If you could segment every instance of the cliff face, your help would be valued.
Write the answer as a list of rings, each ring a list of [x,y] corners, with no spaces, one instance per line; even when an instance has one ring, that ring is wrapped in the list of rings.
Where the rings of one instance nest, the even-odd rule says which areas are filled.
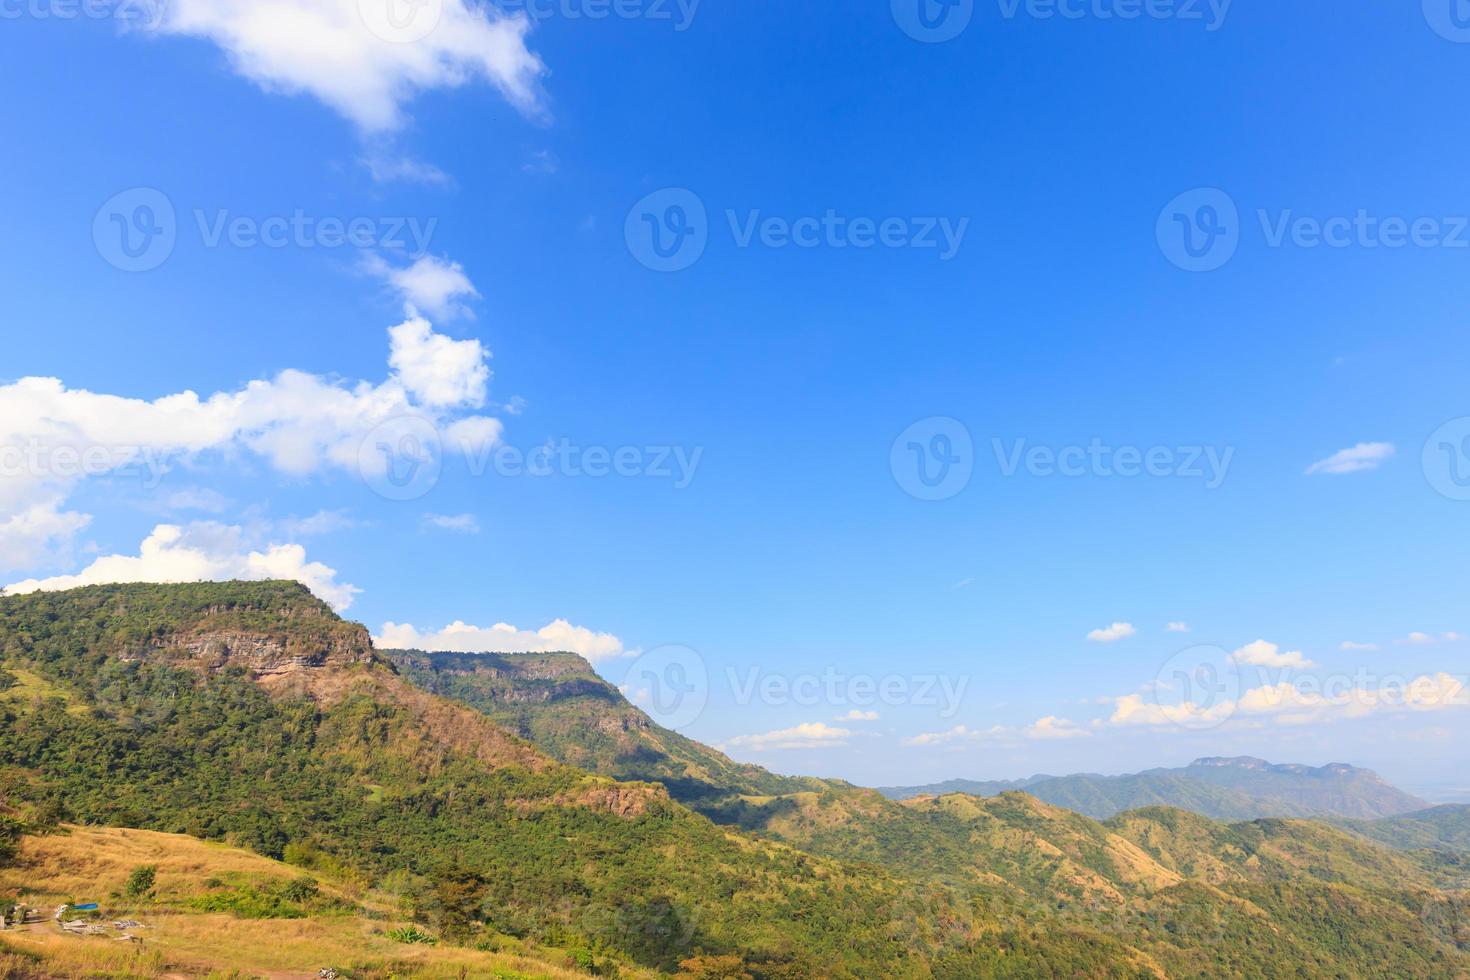
[[[375,659],[367,630],[354,624],[341,624],[344,628],[299,631],[259,632],[228,628],[195,627],[166,636],[150,643],[142,652],[144,659],[216,672],[231,667],[242,667],[256,680],[267,680],[309,670],[339,668],[370,664]]]

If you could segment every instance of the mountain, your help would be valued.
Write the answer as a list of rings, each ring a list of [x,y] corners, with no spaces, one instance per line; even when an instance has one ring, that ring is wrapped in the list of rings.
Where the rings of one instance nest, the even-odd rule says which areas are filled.
[[[1080,774],[1061,777],[1041,775],[1015,782],[977,782],[958,780],[927,786],[881,788],[880,792],[893,799],[961,792],[983,797],[1020,790],[1047,802],[1105,820],[1126,810],[1150,806],[1172,806],[1221,820],[1246,820],[1273,817],[1333,817],[1371,819],[1410,813],[1429,804],[1392,786],[1371,771],[1341,764],[1318,767],[1272,764],[1258,758],[1201,758],[1184,768],[1154,770],[1119,776]]]
[[[821,780],[779,776],[757,766],[736,763],[720,752],[654,723],[645,713],[630,703],[617,688],[601,678],[584,658],[572,653],[477,654],[384,650],[380,652],[410,682],[429,692],[464,702],[562,762],[622,780],[653,780],[664,784],[675,798],[688,803],[711,803],[734,794],[771,795],[821,789],[827,784]]]
[[[341,620],[302,588],[284,582],[113,586],[0,598],[0,871],[28,861],[54,833],[124,827],[231,845],[319,876],[323,898],[261,866],[258,882],[213,875],[180,882],[164,877],[141,911],[160,920],[158,951],[188,934],[181,910],[249,919],[288,908],[360,920],[364,955],[382,955],[381,916],[399,915],[445,949],[517,950],[582,974],[703,978],[950,977],[1470,976],[1464,868],[1424,852],[1398,852],[1324,824],[1279,820],[1226,825],[1170,808],[1125,813],[1105,824],[1023,794],[925,796],[901,802],[837,781],[788,779],[743,765],[656,726],[571,655],[457,658],[375,651],[362,627]],[[0,933],[0,967],[36,955],[47,964],[18,975],[109,975],[62,960],[74,947],[17,951]],[[0,888],[67,890],[68,863],[49,873],[0,874]],[[323,964],[283,942],[270,975],[311,975]],[[211,969],[236,968],[217,939]],[[378,976],[359,960],[344,976]],[[718,823],[679,802],[684,794]],[[104,879],[100,852],[87,859]]]
[[[1371,821],[1353,820],[1339,821],[1340,825],[1366,837],[1392,847],[1405,850],[1426,849],[1470,853],[1470,805],[1442,805],[1398,816]]]
[[[661,784],[617,781],[561,764],[470,708],[411,686],[375,653],[363,627],[341,621],[301,587],[283,582],[108,587],[0,598],[0,660],[11,688],[0,706],[0,795],[40,827],[59,821],[140,828],[226,841],[276,859],[291,855],[308,867],[342,868],[373,881],[392,880],[437,936],[464,944],[520,936],[670,971],[694,955],[737,956],[768,976],[889,973],[927,954],[889,936],[890,907],[907,887],[894,876],[806,855],[776,843],[731,835],[672,801]]]

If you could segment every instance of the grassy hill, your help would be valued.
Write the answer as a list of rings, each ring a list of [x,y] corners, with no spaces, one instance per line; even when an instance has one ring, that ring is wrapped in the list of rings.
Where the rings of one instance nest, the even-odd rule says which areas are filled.
[[[0,863],[16,869],[58,823],[143,829],[243,848],[318,878],[319,894],[291,899],[279,866],[176,883],[160,862],[160,913],[236,914],[296,902],[305,914],[280,935],[326,944],[363,936],[363,960],[349,976],[373,976],[379,929],[396,915],[438,941],[436,950],[477,949],[600,975],[680,974],[691,977],[955,977],[1470,976],[1458,869],[1319,825],[1277,820],[1228,826],[1168,808],[1123,815],[1106,825],[1024,795],[926,797],[899,803],[843,783],[778,777],[657,728],[574,659],[542,656],[459,660],[404,653],[385,660],[358,626],[342,621],[295,584],[112,586],[0,599],[0,707]],[[0,876],[0,899],[30,885],[33,875]],[[59,880],[60,858],[51,861],[52,898],[88,879]],[[172,922],[181,959],[192,955],[183,918]],[[105,890],[133,857],[93,876]],[[287,976],[262,962],[240,968],[266,976]],[[720,825],[680,803],[681,796],[717,818]],[[148,975],[119,966],[99,975]]]
[[[0,973],[12,977],[180,976],[230,975],[310,978],[329,967],[348,977],[496,978],[500,980],[566,980],[587,975],[572,954],[501,936],[493,949],[480,950],[418,941],[410,904],[389,888],[370,888],[360,879],[304,870],[243,850],[182,835],[112,828],[64,827],[52,834],[23,837],[13,858],[0,869],[0,892],[46,911],[48,920],[27,929],[0,932]],[[59,904],[98,901],[106,915],[70,914],[103,927],[103,936],[69,936],[49,918]],[[140,868],[153,869],[153,882],[145,894],[128,895],[127,881]],[[622,972],[629,977],[657,975],[625,964]],[[111,928],[118,919],[141,922],[141,927]],[[125,934],[140,941],[118,943]]]

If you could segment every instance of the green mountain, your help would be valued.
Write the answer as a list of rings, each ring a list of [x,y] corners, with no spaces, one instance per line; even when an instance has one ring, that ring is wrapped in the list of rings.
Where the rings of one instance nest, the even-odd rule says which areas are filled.
[[[1221,820],[1240,820],[1270,817],[1333,817],[1371,819],[1407,813],[1427,807],[1427,803],[1386,783],[1372,771],[1341,764],[1314,767],[1272,764],[1258,758],[1202,758],[1185,767],[1118,776],[1082,774],[1061,777],[1041,776],[1015,782],[980,782],[957,780],[929,786],[881,788],[880,792],[893,799],[960,792],[984,797],[1020,790],[1046,802],[1104,820],[1124,811],[1149,806],[1172,806]]]
[[[1352,820],[1338,821],[1339,825],[1371,839],[1395,848],[1406,850],[1423,849],[1470,853],[1470,805],[1442,805],[1398,816],[1371,821]]]
[[[0,843],[65,822],[179,833],[224,842],[396,896],[411,918],[442,944],[500,949],[508,940],[565,952],[574,970],[608,976],[648,969],[690,977],[957,977],[1470,976],[1464,869],[1433,855],[1392,850],[1327,825],[1281,820],[1225,825],[1174,809],[1138,810],[1104,824],[1025,795],[920,797],[899,803],[845,783],[777,777],[660,729],[569,656],[459,659],[375,652],[362,627],[342,621],[298,586],[276,582],[108,587],[0,599]],[[675,797],[685,796],[720,823],[688,808]]]
[[[630,703],[617,688],[601,678],[586,660],[572,653],[493,654],[427,653],[421,651],[383,650],[382,654],[410,682],[430,692],[464,702],[562,762],[622,780],[655,780],[665,785],[677,800],[709,804],[733,794],[772,795],[824,788],[822,780],[778,776],[758,766],[735,763],[720,752],[654,723],[645,713]]]

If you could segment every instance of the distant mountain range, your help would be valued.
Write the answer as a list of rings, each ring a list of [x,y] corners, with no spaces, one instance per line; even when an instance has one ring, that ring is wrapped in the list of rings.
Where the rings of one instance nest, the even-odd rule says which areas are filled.
[[[1252,757],[1200,758],[1184,768],[1162,768],[1126,775],[1077,774],[1066,776],[1038,775],[1025,780],[985,782],[958,780],[924,786],[880,788],[880,792],[894,800],[959,793],[988,797],[1020,790],[1047,802],[1103,821],[1125,811],[1148,806],[1172,806],[1219,820],[1246,820],[1273,817],[1295,818],[1330,817],[1365,820],[1393,817],[1426,809],[1430,804],[1390,785],[1372,771],[1339,763],[1318,767],[1271,763]]]

